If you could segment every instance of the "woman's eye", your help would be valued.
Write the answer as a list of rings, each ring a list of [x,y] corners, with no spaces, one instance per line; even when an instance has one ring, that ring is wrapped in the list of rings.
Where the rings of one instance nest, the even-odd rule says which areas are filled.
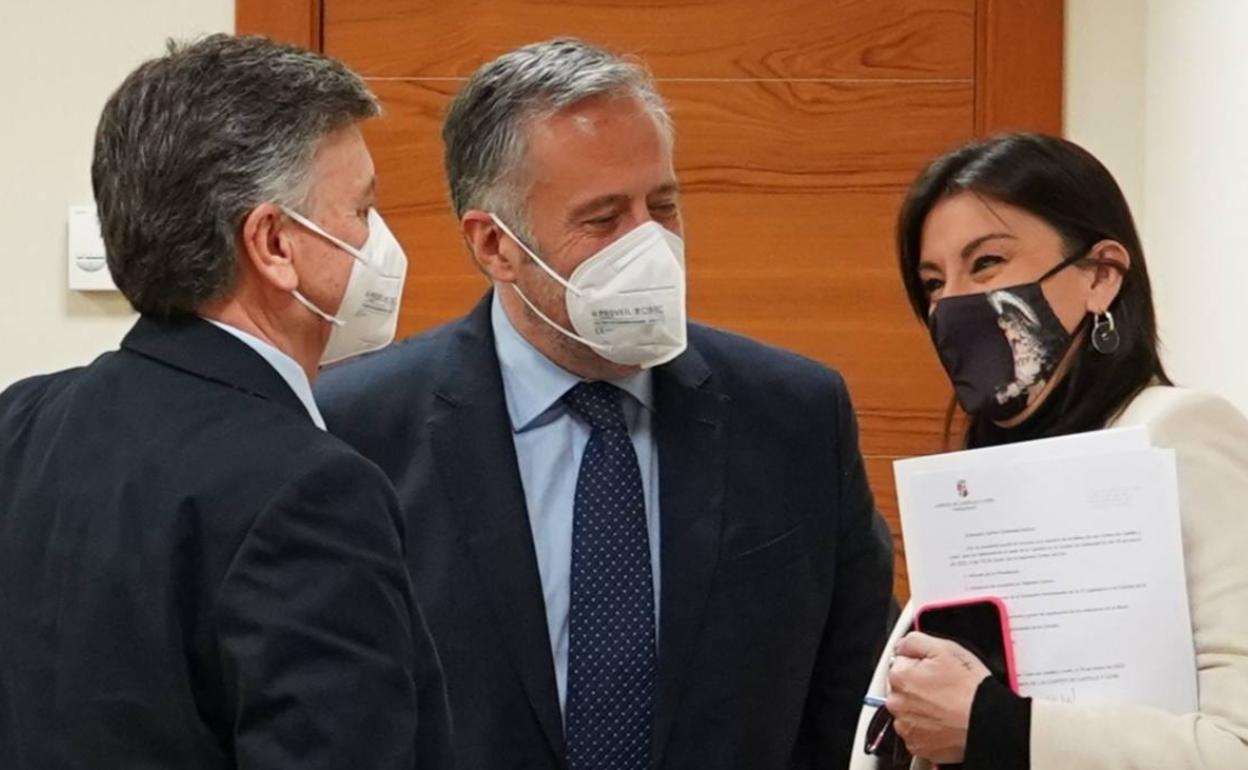
[[[976,258],[973,263],[972,272],[979,272],[996,266],[1005,262],[1002,257],[994,255],[984,255]]]
[[[944,284],[944,280],[933,278],[923,280],[922,284],[923,288],[929,297],[931,296],[942,288]]]

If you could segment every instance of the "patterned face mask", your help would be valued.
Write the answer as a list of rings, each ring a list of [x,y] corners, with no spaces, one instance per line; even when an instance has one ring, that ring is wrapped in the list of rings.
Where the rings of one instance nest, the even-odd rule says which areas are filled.
[[[1045,297],[1041,283],[1086,256],[1080,252],[1060,263],[1034,282],[977,294],[958,295],[938,300],[928,319],[929,330],[939,357],[955,389],[957,399],[967,413],[997,421],[1009,420],[1027,408],[1029,396],[1040,391],[1047,385],[1073,340]]]

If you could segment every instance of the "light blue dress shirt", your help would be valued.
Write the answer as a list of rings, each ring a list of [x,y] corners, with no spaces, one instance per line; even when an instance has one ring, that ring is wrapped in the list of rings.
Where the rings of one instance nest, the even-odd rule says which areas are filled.
[[[580,464],[592,429],[572,414],[561,401],[563,395],[582,380],[550,361],[515,330],[495,293],[491,318],[518,463],[535,547],[544,598],[561,710],[566,702],[569,637],[570,588],[574,498]],[[644,370],[613,383],[631,396],[623,399],[623,410],[641,469],[655,597],[657,639],[660,602],[658,454],[652,429],[654,405],[652,372]]]
[[[270,364],[289,386],[304,406],[315,425],[322,430],[326,429],[325,422],[315,402],[310,384],[305,372],[295,360],[272,345],[238,328],[205,317],[206,321],[235,337],[253,349]]]

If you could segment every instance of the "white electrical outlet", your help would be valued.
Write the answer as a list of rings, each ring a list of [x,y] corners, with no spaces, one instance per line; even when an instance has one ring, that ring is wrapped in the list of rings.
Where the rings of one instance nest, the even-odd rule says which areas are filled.
[[[68,207],[68,289],[82,291],[99,291],[116,290],[106,263],[105,250],[95,205]]]

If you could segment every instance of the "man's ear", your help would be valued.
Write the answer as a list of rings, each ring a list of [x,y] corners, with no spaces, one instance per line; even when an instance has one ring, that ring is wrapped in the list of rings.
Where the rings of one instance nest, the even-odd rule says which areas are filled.
[[[285,293],[298,289],[299,279],[293,263],[294,245],[290,219],[273,203],[263,203],[249,212],[243,220],[241,235],[241,251],[245,264],[249,265],[264,282]]]
[[[1131,265],[1130,253],[1118,241],[1105,240],[1098,243],[1089,251],[1088,258],[1093,264],[1094,275],[1087,299],[1086,309],[1090,313],[1099,315],[1107,311],[1117,297],[1121,289],[1123,280]]]
[[[520,246],[495,223],[488,213],[478,210],[469,210],[461,216],[460,229],[466,244],[479,268],[494,282],[512,283],[517,279],[518,269],[524,258],[524,253]]]

